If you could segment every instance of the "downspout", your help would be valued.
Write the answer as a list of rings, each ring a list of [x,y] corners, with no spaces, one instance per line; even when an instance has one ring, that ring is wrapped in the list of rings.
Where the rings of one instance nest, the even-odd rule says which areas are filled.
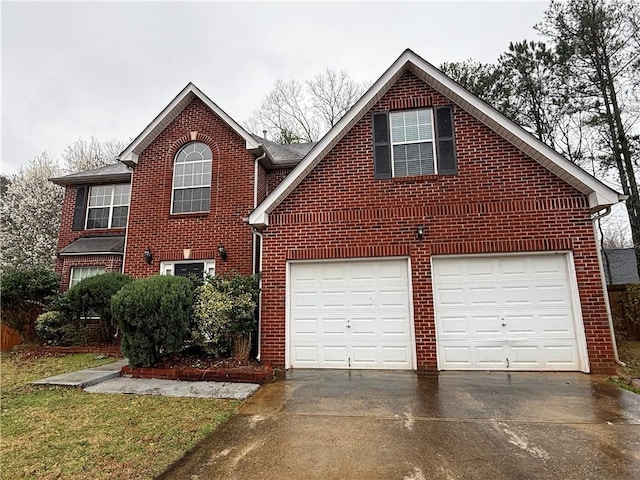
[[[601,243],[598,239],[598,234],[596,226],[596,222],[600,219],[610,214],[611,212],[611,206],[608,206],[603,213],[595,215],[592,219],[592,224],[596,241],[597,254],[603,293],[605,297],[605,304],[610,331],[615,363],[620,366],[624,367],[627,365],[619,359],[617,344],[615,337],[615,334],[611,311],[609,303],[608,290],[606,285],[602,257]]]
[[[260,361],[261,355],[261,320],[262,298],[262,274],[261,276],[262,268],[262,249],[263,241],[262,234],[258,230],[254,228],[253,230],[254,236],[254,243],[256,238],[260,239],[259,243],[260,245],[260,261],[258,266],[258,286],[259,290],[258,295],[258,343],[257,360]],[[254,249],[254,257],[255,255],[255,247]]]
[[[254,273],[262,273],[262,236],[254,227],[253,232],[253,259]],[[257,360],[260,361],[261,353],[261,319],[262,297],[262,279],[260,274],[258,278],[259,283],[258,306],[258,316],[257,320],[258,334],[257,343],[258,347],[257,356]],[[259,162],[263,160],[267,157],[267,152],[263,149],[262,155],[256,158],[254,164],[254,195],[253,208],[256,209],[258,202],[258,192],[259,170]],[[260,264],[256,266],[256,254],[257,240],[259,237],[260,253]]]
[[[123,254],[121,270],[121,273],[125,274],[125,265],[127,249],[128,244],[129,224],[131,216],[131,198],[133,182],[134,168],[130,166],[123,162],[121,162],[127,166],[131,173],[130,186],[130,194],[126,225],[125,228]]]

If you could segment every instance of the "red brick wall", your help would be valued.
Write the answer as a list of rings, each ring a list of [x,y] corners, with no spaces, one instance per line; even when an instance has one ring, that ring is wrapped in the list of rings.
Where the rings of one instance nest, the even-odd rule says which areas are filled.
[[[56,272],[61,275],[61,279],[60,286],[62,291],[68,290],[70,282],[71,270],[74,267],[82,267],[101,266],[105,267],[106,272],[122,272],[122,256],[118,255],[83,255],[81,256],[69,256],[59,257],[56,266]]]
[[[261,358],[281,367],[285,359],[285,272],[287,260],[302,259],[407,256],[411,258],[414,316],[418,369],[436,370],[436,346],[430,263],[430,255],[447,254],[567,250],[573,252],[579,287],[591,369],[595,372],[612,371],[613,356],[593,232],[587,199],[460,108],[454,110],[455,136],[459,173],[454,176],[426,176],[375,181],[373,173],[371,112],[400,108],[407,104],[424,106],[452,104],[447,99],[407,72],[355,126],[272,214],[264,236],[262,315],[261,320]],[[415,231],[420,224],[426,228],[426,239],[417,241]]]
[[[216,274],[231,270],[247,274],[252,273],[252,230],[243,220],[253,209],[254,157],[245,149],[245,141],[198,99],[194,99],[140,155],[133,174],[130,211],[124,270],[129,276],[142,277],[159,273],[160,261],[171,260],[183,260],[183,249],[190,248],[192,252],[192,259],[216,259]],[[210,211],[205,213],[170,215],[174,157],[178,150],[191,140],[190,132],[197,132],[197,140],[205,143],[211,148],[213,156]],[[155,258],[152,265],[147,265],[143,259],[143,251],[149,245]],[[217,253],[218,244],[223,244],[228,252],[228,261],[223,264]]]
[[[291,172],[292,168],[283,168],[272,170],[268,172],[268,178],[267,193],[271,193],[284,179],[287,175]]]
[[[118,235],[123,235],[125,232],[125,228],[99,229],[72,231],[75,202],[76,198],[77,185],[68,185],[65,190],[58,241],[58,251],[67,246],[81,236]],[[93,256],[91,257],[58,257],[56,261],[55,271],[62,276],[60,285],[61,291],[67,291],[69,284],[69,280],[70,268],[77,265],[74,263],[89,258],[92,263],[88,264],[80,263],[77,266],[105,266],[108,271],[120,271],[122,260],[122,256],[116,256],[118,264],[117,270],[114,266],[113,257]]]

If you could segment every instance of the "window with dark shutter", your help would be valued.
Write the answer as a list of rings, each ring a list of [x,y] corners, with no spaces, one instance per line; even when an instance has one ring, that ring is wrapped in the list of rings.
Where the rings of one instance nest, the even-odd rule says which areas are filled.
[[[391,178],[392,174],[391,165],[391,157],[389,137],[388,115],[385,113],[373,114],[374,159],[374,178],[379,179],[386,179]]]
[[[83,230],[84,228],[85,216],[87,200],[87,196],[88,190],[87,186],[81,185],[76,188],[76,201],[75,203],[72,230],[75,231]]]
[[[457,162],[455,150],[453,127],[453,112],[451,107],[440,107],[435,109],[436,123],[436,151],[438,166],[438,175],[453,175],[457,174]]]

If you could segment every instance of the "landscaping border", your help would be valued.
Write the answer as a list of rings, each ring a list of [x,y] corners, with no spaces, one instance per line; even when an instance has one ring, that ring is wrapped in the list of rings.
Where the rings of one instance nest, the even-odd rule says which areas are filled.
[[[241,383],[254,383],[263,384],[268,382],[274,378],[274,371],[270,363],[269,363],[250,368],[243,367],[229,368],[195,369],[185,368],[160,368],[152,367],[148,368],[124,366],[121,370],[121,376],[130,376],[136,378],[159,379],[191,381],[211,381]]]

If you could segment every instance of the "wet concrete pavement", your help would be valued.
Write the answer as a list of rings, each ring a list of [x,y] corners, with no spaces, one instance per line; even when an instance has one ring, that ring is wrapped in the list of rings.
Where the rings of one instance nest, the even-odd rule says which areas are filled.
[[[447,373],[423,376],[405,372],[296,370],[265,386],[244,404],[240,411],[161,478],[170,479],[391,479],[414,480],[439,479],[640,479],[640,396],[608,384],[606,378],[581,374],[539,373]]]

